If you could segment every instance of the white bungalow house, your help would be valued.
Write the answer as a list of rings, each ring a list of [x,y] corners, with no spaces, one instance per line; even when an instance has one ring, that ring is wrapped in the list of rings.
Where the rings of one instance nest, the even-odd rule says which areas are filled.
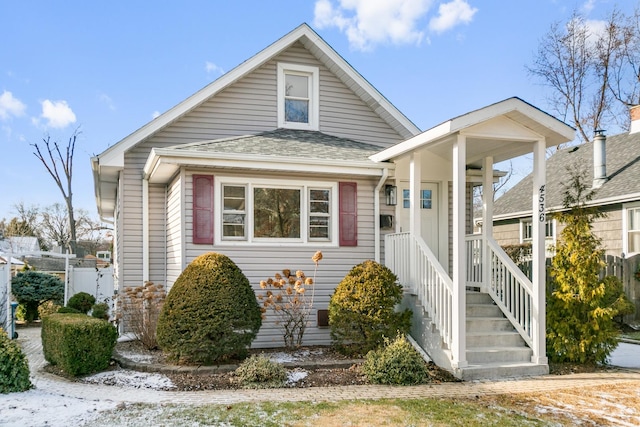
[[[544,221],[544,149],[572,139],[574,129],[519,99],[512,98],[450,120],[423,133],[311,29],[305,23],[248,60],[92,159],[97,203],[101,218],[113,221],[115,234],[113,261],[119,287],[138,286],[146,280],[171,286],[188,263],[203,252],[214,251],[228,255],[243,271],[258,292],[259,281],[284,268],[312,270],[312,253],[321,249],[324,255],[316,281],[315,311],[326,311],[332,291],[352,266],[369,258],[383,262],[395,271],[406,290],[406,303],[414,309],[414,339],[437,363],[464,378],[547,373],[544,332],[544,231],[536,221],[533,228],[536,268],[533,283],[526,279],[493,241],[490,226],[482,236],[465,237],[471,223],[471,184],[480,179],[489,190],[494,176],[493,163],[533,151],[537,189],[531,194],[532,202]],[[315,313],[306,331],[304,344],[329,344],[329,329]],[[259,347],[282,346],[282,335],[272,319],[267,319],[253,345]],[[484,219],[492,217],[490,201],[484,208]]]

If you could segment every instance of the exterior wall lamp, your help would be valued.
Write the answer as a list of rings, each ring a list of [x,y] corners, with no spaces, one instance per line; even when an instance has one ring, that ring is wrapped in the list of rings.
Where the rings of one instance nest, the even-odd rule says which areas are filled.
[[[386,205],[389,206],[395,206],[397,203],[397,187],[393,185],[385,185],[385,189]]]

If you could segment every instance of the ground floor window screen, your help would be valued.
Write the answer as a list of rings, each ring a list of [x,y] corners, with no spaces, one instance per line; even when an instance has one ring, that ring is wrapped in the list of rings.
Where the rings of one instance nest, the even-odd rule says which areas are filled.
[[[244,239],[246,235],[246,186],[241,186],[223,185],[223,212],[222,216],[223,236],[230,239]]]
[[[300,238],[300,190],[296,189],[289,189],[258,187],[254,187],[253,193],[254,197],[254,225],[253,229],[254,237],[259,238]]]

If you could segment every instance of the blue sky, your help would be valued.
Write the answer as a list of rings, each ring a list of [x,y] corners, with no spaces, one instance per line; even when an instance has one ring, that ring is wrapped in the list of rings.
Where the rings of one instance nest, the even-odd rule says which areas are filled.
[[[515,95],[549,112],[548,89],[529,76],[524,66],[531,65],[539,42],[554,21],[566,22],[575,8],[594,21],[604,18],[614,5],[629,15],[638,2],[629,0],[385,0],[264,0],[152,2],[136,1],[99,2],[68,0],[63,2],[0,0],[0,149],[0,218],[14,216],[12,206],[19,202],[43,207],[63,200],[57,187],[33,154],[31,143],[39,142],[47,135],[64,144],[77,127],[81,132],[76,148],[73,184],[75,206],[96,215],[90,159],[211,82],[304,22],[308,23],[359,72],[423,131],[445,120]]]

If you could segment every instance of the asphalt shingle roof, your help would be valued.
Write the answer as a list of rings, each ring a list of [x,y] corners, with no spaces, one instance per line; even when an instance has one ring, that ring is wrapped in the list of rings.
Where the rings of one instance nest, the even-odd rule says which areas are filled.
[[[625,133],[607,137],[606,144],[606,170],[608,179],[596,192],[593,202],[597,205],[599,201],[623,198],[627,195],[640,193],[640,133],[629,134]],[[560,150],[555,153],[546,161],[546,192],[547,196],[546,205],[548,209],[558,208],[562,206],[563,193],[568,179],[570,169],[577,166],[584,171],[589,180],[593,178],[593,141]],[[494,207],[494,215],[499,216],[518,212],[531,211],[532,174],[529,174],[497,200]]]
[[[249,155],[279,157],[288,157],[304,159],[316,159],[354,161],[369,161],[368,157],[382,150],[381,147],[344,138],[337,137],[314,131],[283,129],[264,132],[259,134],[228,138],[176,146],[172,148],[178,151],[184,150],[213,153],[242,154]]]

